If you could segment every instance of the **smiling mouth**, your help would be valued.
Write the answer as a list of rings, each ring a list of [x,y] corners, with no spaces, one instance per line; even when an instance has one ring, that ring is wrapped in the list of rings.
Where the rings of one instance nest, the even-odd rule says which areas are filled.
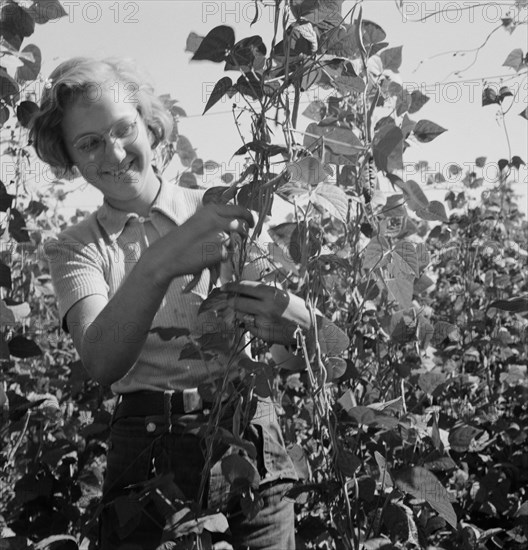
[[[119,178],[123,176],[126,172],[130,170],[132,166],[134,161],[129,161],[124,167],[117,171],[106,171],[106,173],[115,178]]]

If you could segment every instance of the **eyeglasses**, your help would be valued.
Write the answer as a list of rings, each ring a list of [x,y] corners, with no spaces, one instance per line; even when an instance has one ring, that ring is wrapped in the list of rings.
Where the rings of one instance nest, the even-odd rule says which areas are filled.
[[[93,133],[83,135],[72,143],[73,147],[82,155],[94,158],[100,155],[104,152],[106,145],[106,135],[108,135],[113,146],[118,138],[123,146],[134,142],[138,135],[138,111],[133,121],[125,119],[119,121],[108,130],[101,134]]]

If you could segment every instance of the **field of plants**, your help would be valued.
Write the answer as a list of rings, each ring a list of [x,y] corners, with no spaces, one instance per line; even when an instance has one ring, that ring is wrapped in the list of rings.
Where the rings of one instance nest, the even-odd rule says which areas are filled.
[[[265,44],[260,36],[238,37],[230,26],[217,26],[204,37],[191,33],[186,41],[190,58],[223,64],[228,74],[217,82],[204,111],[214,110],[220,99],[238,94],[245,103],[238,116],[250,117],[251,134],[234,154],[245,160],[245,169],[237,180],[227,174],[204,194],[204,202],[237,202],[259,213],[252,237],[266,243],[259,250],[267,266],[262,280],[277,282],[304,299],[311,312],[321,312],[326,320],[308,335],[298,335],[298,356],[292,369],[274,362],[265,343],[252,339],[252,358],[240,367],[258,394],[275,396],[288,450],[302,479],[285,496],[296,501],[297,548],[353,550],[423,549],[432,550],[520,550],[528,548],[528,224],[518,208],[512,188],[527,152],[510,149],[509,158],[478,158],[465,174],[453,163],[465,189],[447,193],[443,202],[428,199],[428,183],[402,179],[405,149],[415,142],[428,143],[447,130],[419,115],[429,97],[417,90],[409,92],[396,82],[403,51],[386,43],[385,29],[363,17],[361,1],[342,14],[342,0],[296,0],[285,3],[277,0],[272,44]],[[21,63],[15,75],[0,66],[2,154],[14,167],[12,180],[0,182],[0,550],[95,549],[109,423],[116,397],[90,380],[60,324],[43,244],[87,213],[80,211],[70,220],[61,215],[64,182],[58,178],[51,190],[37,195],[25,186],[25,173],[35,158],[28,140],[28,127],[39,98],[27,91],[36,80],[45,85],[39,47],[26,42],[36,27],[66,13],[58,0],[0,1],[2,56],[16,56]],[[195,503],[178,500],[171,476],[159,476],[114,503],[121,532],[131,529],[150,498],[159,503],[172,529],[159,549],[214,548],[210,533],[225,530],[225,518],[215,510],[200,511]],[[204,171],[215,162],[202,160],[176,125],[185,112],[166,94],[163,99],[175,120],[175,132],[157,155],[161,172],[177,154],[185,169],[175,185],[200,188]],[[242,454],[224,470],[248,517],[259,512],[258,483]],[[185,352],[209,359],[219,352],[241,353],[236,341],[218,333],[218,338],[190,340]],[[482,106],[494,105],[504,116],[527,116],[504,108],[513,92],[483,87]],[[325,100],[316,100],[301,112],[312,121],[305,130],[297,130],[302,93],[318,86],[327,92]],[[510,34],[526,22],[527,2],[517,1],[503,26]],[[284,223],[270,227],[264,220],[277,200],[288,202],[292,213]],[[504,64],[520,76],[528,72],[528,53],[514,49]],[[496,166],[496,182],[475,202],[467,198],[484,185],[483,172],[491,164]],[[251,239],[241,245],[235,271],[239,277],[255,245]],[[240,417],[223,437],[232,445],[240,441]],[[214,288],[201,309],[219,308]],[[167,327],[162,338],[182,337],[179,327]],[[381,182],[390,182],[390,193],[380,191]]]

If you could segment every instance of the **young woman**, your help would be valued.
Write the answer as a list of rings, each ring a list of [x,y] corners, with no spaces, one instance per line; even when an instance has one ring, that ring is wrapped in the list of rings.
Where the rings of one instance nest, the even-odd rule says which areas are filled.
[[[166,518],[153,490],[149,493],[143,482],[171,471],[176,487],[173,498],[197,500],[209,508],[222,507],[229,520],[231,543],[235,548],[294,549],[294,505],[282,498],[289,482],[297,477],[285,449],[272,401],[243,392],[246,385],[238,381],[236,365],[229,364],[225,354],[181,354],[187,344],[208,334],[230,329],[211,312],[198,312],[209,287],[209,268],[228,259],[230,243],[246,236],[253,223],[252,213],[238,205],[202,205],[202,193],[163,180],[153,165],[153,150],[170,134],[171,118],[148,83],[129,62],[75,58],[60,65],[51,75],[32,126],[32,139],[38,156],[54,168],[81,175],[104,195],[104,204],[87,219],[65,231],[46,247],[63,326],[69,331],[84,366],[93,378],[120,395],[113,419],[104,486],[101,537],[101,548],[156,548],[161,542]],[[225,309],[252,334],[271,343],[292,344],[296,328],[310,328],[310,315],[302,300],[276,288],[255,282],[243,281],[225,286]],[[238,434],[255,446],[214,447],[214,467],[204,470],[204,444],[200,428],[208,425],[210,403],[205,403],[197,387],[227,374],[227,410],[235,410],[237,403],[252,403],[249,421]],[[228,494],[234,490],[222,477],[222,452],[240,454],[254,466],[263,506],[256,516],[246,516]],[[116,509],[127,495],[136,500],[142,494],[134,520],[124,524]],[[220,425],[233,428],[233,419],[224,413]],[[201,278],[191,292],[183,292],[196,275]],[[198,496],[200,484],[208,489]],[[162,329],[173,330],[168,339]]]

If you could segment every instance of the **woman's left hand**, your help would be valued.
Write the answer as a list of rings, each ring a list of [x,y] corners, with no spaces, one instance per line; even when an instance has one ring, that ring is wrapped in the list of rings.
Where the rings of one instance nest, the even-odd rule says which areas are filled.
[[[281,289],[261,283],[249,281],[242,281],[237,283],[228,283],[221,289],[228,293],[228,305],[234,312],[235,318],[243,324],[244,328],[256,336],[271,344],[275,343],[288,345],[293,343],[295,330],[299,327],[308,330],[311,326],[310,314],[304,302],[301,298]]]

